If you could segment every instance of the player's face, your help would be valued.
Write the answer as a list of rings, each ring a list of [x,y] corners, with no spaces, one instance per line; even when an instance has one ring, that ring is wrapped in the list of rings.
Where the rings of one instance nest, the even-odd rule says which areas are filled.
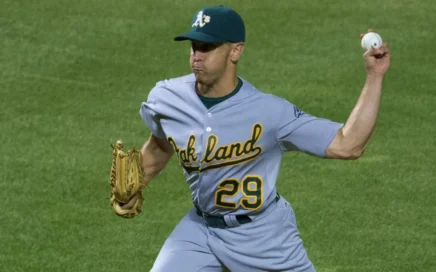
[[[191,68],[196,77],[197,81],[202,84],[209,85],[216,81],[222,76],[227,67],[229,59],[231,48],[229,44],[215,44],[207,43],[196,41],[191,41],[191,51],[190,62]]]

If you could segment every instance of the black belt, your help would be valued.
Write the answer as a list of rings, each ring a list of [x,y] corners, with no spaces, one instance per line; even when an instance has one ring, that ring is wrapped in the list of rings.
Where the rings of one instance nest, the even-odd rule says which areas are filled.
[[[216,228],[227,228],[228,226],[224,219],[224,216],[209,215],[201,211],[198,206],[195,206],[196,208],[197,215],[203,218],[206,222],[208,226]],[[248,223],[252,221],[250,217],[247,215],[235,215],[236,219],[240,225]],[[280,199],[280,195],[278,193],[275,198],[276,202]]]

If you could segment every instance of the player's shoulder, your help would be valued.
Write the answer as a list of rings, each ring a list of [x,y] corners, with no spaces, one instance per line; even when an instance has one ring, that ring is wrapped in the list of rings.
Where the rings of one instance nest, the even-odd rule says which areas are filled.
[[[238,76],[242,81],[241,91],[240,92],[239,91],[238,98],[251,101],[262,101],[265,99],[269,100],[271,99],[270,94],[263,91],[246,79],[240,76]]]
[[[193,73],[185,75],[184,75],[177,77],[169,78],[161,80],[156,83],[156,86],[160,86],[170,88],[179,87],[185,85],[192,85],[196,81],[195,77]]]
[[[291,107],[296,108],[296,106],[294,103],[287,99],[283,97],[278,96],[273,94],[267,94],[267,98],[266,99],[273,105],[277,106],[276,109],[280,109],[282,110],[287,107]]]
[[[261,90],[256,87],[248,81],[242,78],[243,82],[243,87],[244,85],[247,90],[247,92],[250,96],[254,96],[262,100],[262,102],[266,105],[276,106],[280,105],[284,105],[290,103],[292,103],[282,97],[280,97],[272,93],[266,92],[268,91]]]
[[[155,85],[151,90],[148,97],[165,97],[171,94],[181,93],[186,92],[192,90],[195,83],[195,77],[192,73],[187,75],[177,77],[169,78],[158,81]]]
[[[272,93],[270,93],[264,90],[260,90],[252,85],[252,84],[245,80],[244,79],[244,84],[250,89],[252,89],[250,97],[254,100],[254,103],[259,104],[262,109],[265,109],[264,115],[269,115],[274,116],[281,115],[285,114],[288,119],[292,116],[299,117],[305,113],[299,108],[291,101],[284,97],[282,97]],[[292,112],[295,114],[288,114]]]

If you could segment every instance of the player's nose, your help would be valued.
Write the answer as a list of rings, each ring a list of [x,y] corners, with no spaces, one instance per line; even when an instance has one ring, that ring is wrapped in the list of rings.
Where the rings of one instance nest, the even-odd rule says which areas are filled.
[[[191,56],[193,61],[196,62],[201,61],[202,59],[202,53],[197,50],[192,50],[191,48]]]

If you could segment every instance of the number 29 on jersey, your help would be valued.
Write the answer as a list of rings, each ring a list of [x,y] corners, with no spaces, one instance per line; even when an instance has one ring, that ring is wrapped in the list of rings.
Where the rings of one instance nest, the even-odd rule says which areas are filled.
[[[240,206],[247,210],[258,210],[263,204],[264,199],[263,188],[263,181],[261,177],[256,175],[247,175],[241,180],[233,178],[226,179],[220,182],[217,186],[217,190],[215,193],[215,206],[222,208],[229,209],[236,209]],[[229,199],[234,197],[241,192],[244,196],[237,202],[230,201]]]

